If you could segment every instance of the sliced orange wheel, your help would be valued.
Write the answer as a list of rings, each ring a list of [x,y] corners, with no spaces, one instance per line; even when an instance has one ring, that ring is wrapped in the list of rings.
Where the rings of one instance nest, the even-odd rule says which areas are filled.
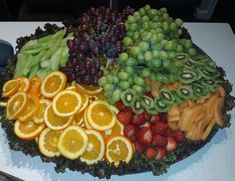
[[[46,108],[50,105],[51,101],[47,99],[40,99],[40,106],[38,110],[33,118],[33,120],[36,124],[40,124],[44,122],[44,115]]]
[[[51,128],[46,128],[41,132],[38,143],[40,152],[44,155],[48,157],[60,156],[60,153],[57,147],[58,140],[60,136],[62,133],[62,131],[56,131],[49,129]]]
[[[106,146],[106,158],[110,164],[114,162],[115,166],[118,166],[120,162],[121,161],[125,161],[123,162],[130,163],[128,162],[132,159],[133,153],[133,148],[132,144],[126,137],[122,136],[114,136],[109,139],[108,140]]]
[[[77,126],[69,126],[68,128],[64,130],[64,131],[61,135],[58,142],[57,147],[63,156],[72,160],[76,159],[80,156],[85,152],[88,145],[88,137],[85,131],[81,128]]]
[[[28,90],[29,94],[33,95],[31,94],[33,94],[38,96],[39,98],[41,93],[40,92],[41,82],[41,78],[37,76],[35,77],[30,80],[30,84],[29,91]]]
[[[65,74],[59,71],[55,71],[46,76],[41,85],[41,93],[44,97],[48,98],[52,98],[53,97],[65,88],[67,82],[67,78]]]
[[[20,84],[19,91],[28,92],[28,91],[30,87],[30,80],[26,77],[20,77],[16,79],[16,80],[20,81]]]
[[[124,133],[123,134],[124,126],[125,125],[121,124],[117,119],[116,122],[114,126],[110,129],[103,131],[103,135],[105,136],[116,135],[123,135]]]
[[[58,116],[54,113],[52,108],[52,104],[50,104],[46,109],[44,115],[44,120],[47,126],[53,130],[62,130],[69,126],[71,123],[73,118],[72,116],[68,117],[62,117]]]
[[[88,165],[96,163],[101,160],[103,159],[105,151],[105,144],[104,140],[102,136],[98,131],[92,130],[86,130],[86,134],[88,135],[88,145],[86,150],[85,153],[83,153],[80,159],[82,160],[80,161],[86,162]]]
[[[7,105],[7,103],[5,102],[0,102],[0,107],[6,107]]]
[[[87,113],[86,117],[89,123],[93,128],[97,130],[102,131],[110,129],[115,125],[116,117],[110,106],[107,102],[100,100],[96,100],[89,105],[87,109]]]
[[[80,94],[72,90],[63,90],[55,96],[52,103],[52,107],[55,114],[62,117],[66,117],[71,116],[73,115],[79,111],[82,105],[82,98]]]
[[[75,83],[76,91],[82,94],[92,95],[96,95],[102,92],[103,89],[101,88],[103,87],[90,85],[79,84]]]
[[[84,94],[80,94],[82,99],[82,105],[78,112],[79,113],[83,112],[87,107],[89,103],[89,96],[88,96]]]
[[[2,90],[3,90],[2,97],[8,97],[14,95],[19,90],[20,86],[20,81],[13,79],[14,80],[10,80],[5,83]]]
[[[84,121],[83,116],[84,116],[84,112],[80,112],[82,113],[76,114],[74,115],[74,119],[76,123],[76,125],[80,126]]]
[[[26,109],[28,102],[29,99],[26,93],[24,92],[19,92],[17,93],[9,99],[8,103],[7,104],[6,111],[7,109],[7,119],[12,120],[17,119],[20,114]]]
[[[24,122],[32,120],[35,115],[39,109],[40,107],[40,102],[38,97],[34,95],[28,95],[29,98],[27,99],[29,100],[26,108],[19,116],[18,119],[19,121]]]
[[[32,121],[24,122],[16,121],[14,127],[14,131],[17,136],[22,139],[28,140],[32,140],[36,138],[41,132],[44,129],[45,125],[46,124],[39,124],[41,125],[36,124]]]
[[[83,116],[83,120],[85,128],[88,129],[93,129],[91,125],[89,123],[87,119],[87,108],[84,112]]]

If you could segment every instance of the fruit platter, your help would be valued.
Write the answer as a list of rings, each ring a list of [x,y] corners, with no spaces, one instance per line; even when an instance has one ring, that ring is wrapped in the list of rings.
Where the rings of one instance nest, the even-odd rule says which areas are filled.
[[[65,21],[61,27],[54,24],[45,24],[44,29],[37,28],[34,33],[17,39],[16,54],[10,58],[3,74],[0,78],[0,116],[1,127],[5,130],[10,148],[32,157],[39,156],[43,162],[55,163],[55,172],[63,172],[67,169],[83,173],[88,173],[99,178],[109,178],[113,175],[124,175],[150,171],[156,176],[166,173],[169,166],[190,156],[209,142],[217,132],[231,125],[229,112],[235,105],[235,98],[231,95],[232,87],[231,83],[225,79],[225,71],[220,67],[202,50],[192,41],[191,37],[180,18],[172,19],[165,8],[155,9],[147,5],[137,10],[128,7],[118,12],[102,7],[89,9],[75,21]]]

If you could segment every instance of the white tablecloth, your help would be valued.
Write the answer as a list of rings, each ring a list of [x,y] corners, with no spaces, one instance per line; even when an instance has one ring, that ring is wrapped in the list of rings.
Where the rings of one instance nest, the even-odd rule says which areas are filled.
[[[146,180],[150,181],[155,180],[166,181],[164,180],[175,181],[235,181],[235,115],[233,110],[232,113],[232,124],[230,128],[221,130],[217,133],[210,143],[209,143],[197,152],[184,160],[171,166],[167,174],[157,177],[153,176],[150,172],[146,173],[122,176],[112,176],[111,180],[124,180],[137,181]],[[68,170],[64,173],[57,174],[54,170],[54,163],[43,163],[39,157],[33,157],[26,156],[22,153],[13,151],[9,148],[4,131],[0,127],[0,170],[7,172],[28,181],[61,180],[79,181],[100,180],[88,174],[83,175],[78,172],[73,172]],[[220,23],[185,23],[185,26],[189,31],[194,42],[206,52],[218,65],[223,67],[227,73],[227,77],[234,85],[235,83],[235,55],[235,37],[231,29],[228,24]],[[28,35],[34,32],[35,29],[39,26],[43,26],[45,22],[0,22],[0,38],[10,42],[15,47],[16,43],[15,42],[17,37]],[[233,90],[232,95],[235,95]]]

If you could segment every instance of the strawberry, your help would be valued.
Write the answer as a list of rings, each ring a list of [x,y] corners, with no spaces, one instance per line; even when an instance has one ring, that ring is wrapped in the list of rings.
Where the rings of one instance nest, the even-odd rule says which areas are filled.
[[[166,149],[169,153],[170,152],[174,151],[176,149],[177,145],[176,141],[171,137],[170,136],[167,138],[167,142]]]
[[[151,98],[154,98],[151,92],[146,92],[145,95]]]
[[[130,123],[132,115],[132,112],[128,111],[120,111],[116,116],[119,122],[120,121],[122,124],[127,125]]]
[[[144,113],[140,113],[142,114],[135,114],[132,118],[131,123],[136,126],[137,126],[141,125],[145,123],[145,120]]]
[[[157,134],[153,136],[152,145],[156,146],[160,148],[164,148],[167,144],[167,138],[164,136],[162,136],[158,134]]]
[[[151,116],[145,109],[144,114],[145,121],[150,121],[152,116]]]
[[[157,155],[155,157],[156,160],[161,160],[165,157],[166,153],[165,149],[161,148],[158,148]]]
[[[145,153],[144,153],[147,158],[147,159],[151,159],[155,157],[157,155],[157,151],[153,148],[152,147],[148,147],[145,149]]]
[[[137,127],[133,127],[135,126],[128,124],[130,125],[126,125],[124,128],[124,135],[129,138],[136,134],[137,129],[135,128]]]
[[[160,121],[165,122],[163,123],[167,123],[167,113],[160,113],[158,114],[160,117]]]
[[[155,134],[166,135],[168,129],[168,125],[166,123],[158,121],[159,122],[156,122],[152,128],[153,133]]]
[[[160,121],[160,117],[159,114],[153,116],[153,121],[151,122],[155,123]]]
[[[133,144],[136,140],[136,136],[134,135],[128,138]]]
[[[151,129],[149,128],[143,127],[145,128],[140,128],[139,131],[138,130],[136,137],[137,135],[137,139],[140,143],[149,145],[150,143],[151,145],[153,135]]]
[[[145,149],[145,145],[142,144],[137,141],[134,142],[135,150],[137,153],[143,153]]]
[[[116,106],[119,110],[120,111],[126,110],[125,109],[126,107],[122,101],[121,100],[117,102],[116,105]]]
[[[146,122],[138,127],[141,127],[139,128],[147,127],[147,128],[151,127],[151,123],[150,122]]]
[[[177,130],[175,131],[172,133],[171,132],[171,136],[175,139],[176,142],[180,143],[184,141],[185,139],[185,135],[183,131]]]

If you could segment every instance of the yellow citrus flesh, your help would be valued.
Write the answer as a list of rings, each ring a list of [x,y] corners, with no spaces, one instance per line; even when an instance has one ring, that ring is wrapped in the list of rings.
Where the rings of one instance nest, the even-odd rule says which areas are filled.
[[[107,130],[112,128],[115,124],[116,118],[114,113],[111,109],[109,104],[104,101],[100,100],[96,100],[89,105],[87,109],[87,115],[86,117],[90,125],[95,129],[101,131]]]
[[[88,135],[88,145],[86,150],[85,153],[83,153],[81,157],[81,161],[86,162],[88,165],[96,163],[100,160],[102,160],[104,156],[105,150],[105,144],[104,140],[102,136],[98,131],[92,130],[86,130],[86,134]]]
[[[50,104],[46,109],[44,115],[44,120],[47,126],[53,130],[60,130],[64,129],[70,125],[72,121],[73,117],[62,117],[58,116],[54,113],[52,108],[52,104]]]
[[[20,115],[18,119],[19,121],[24,122],[32,120],[35,114],[36,114],[40,107],[40,102],[38,97],[34,95],[29,95],[28,98],[29,96],[28,100],[29,100],[26,108]]]
[[[60,156],[60,153],[57,147],[58,140],[60,136],[62,133],[62,131],[56,131],[49,129],[51,128],[45,128],[41,133],[39,137],[38,143],[40,152],[44,155],[48,157]]]
[[[20,84],[19,91],[28,92],[28,91],[30,87],[30,80],[28,78],[24,77],[21,77],[16,79],[20,81]]]
[[[59,71],[54,71],[56,72],[51,72],[50,74],[46,76],[41,85],[41,93],[44,97],[48,98],[52,98],[65,88],[67,82],[67,78],[65,74]]]
[[[118,166],[120,162],[121,161],[125,161],[123,162],[130,163],[128,162],[132,159],[133,153],[133,148],[132,144],[126,137],[122,136],[113,136],[107,141],[106,148],[106,158],[110,164],[111,163],[114,162],[115,166]]]
[[[75,159],[76,159],[83,154],[86,150],[88,143],[88,137],[85,131],[81,128],[77,126],[69,126],[68,128],[64,130],[64,131],[61,135],[58,142],[57,147],[63,156],[72,160]]]
[[[20,81],[13,79],[14,80],[10,80],[5,83],[3,87],[3,90],[2,97],[7,97],[12,96],[16,93],[17,93],[18,90],[20,86]]]
[[[80,112],[82,113],[76,114],[74,115],[74,119],[76,123],[76,125],[80,126],[84,121],[83,116],[84,116],[84,112]]]
[[[87,107],[89,103],[89,96],[88,96],[84,94],[80,94],[82,99],[82,105],[78,112],[79,113],[83,112]]]
[[[28,93],[31,95],[37,95],[39,98],[41,95],[40,90],[41,82],[41,78],[37,76],[35,77],[33,77],[30,81],[30,85]]]
[[[86,109],[83,115],[83,119],[84,125],[86,129],[93,129],[91,125],[89,123],[87,119],[87,109]]]
[[[41,125],[36,124],[32,121],[24,122],[16,121],[14,125],[14,131],[17,136],[22,139],[29,140],[31,140],[37,137],[41,132],[44,129],[45,125],[46,124],[39,124]]]
[[[75,83],[76,91],[82,94],[92,95],[96,95],[102,92],[103,88],[102,90],[102,87],[98,86],[94,86],[90,85],[79,84]]]
[[[7,114],[7,119],[12,120],[17,119],[20,114],[26,109],[28,102],[28,97],[26,93],[24,92],[19,92],[17,93],[8,100],[7,107],[6,106]]]
[[[38,110],[33,118],[33,120],[36,124],[40,124],[44,122],[44,115],[46,108],[50,105],[51,101],[47,99],[40,99],[40,105],[39,110]]]
[[[125,125],[121,124],[117,119],[116,122],[114,126],[110,129],[103,131],[103,135],[105,136],[116,135],[123,135],[124,133],[123,134],[124,126]]]
[[[79,111],[82,105],[82,99],[80,94],[72,90],[64,90],[55,96],[52,103],[52,107],[55,114],[62,117],[66,117],[74,115],[75,113]]]

